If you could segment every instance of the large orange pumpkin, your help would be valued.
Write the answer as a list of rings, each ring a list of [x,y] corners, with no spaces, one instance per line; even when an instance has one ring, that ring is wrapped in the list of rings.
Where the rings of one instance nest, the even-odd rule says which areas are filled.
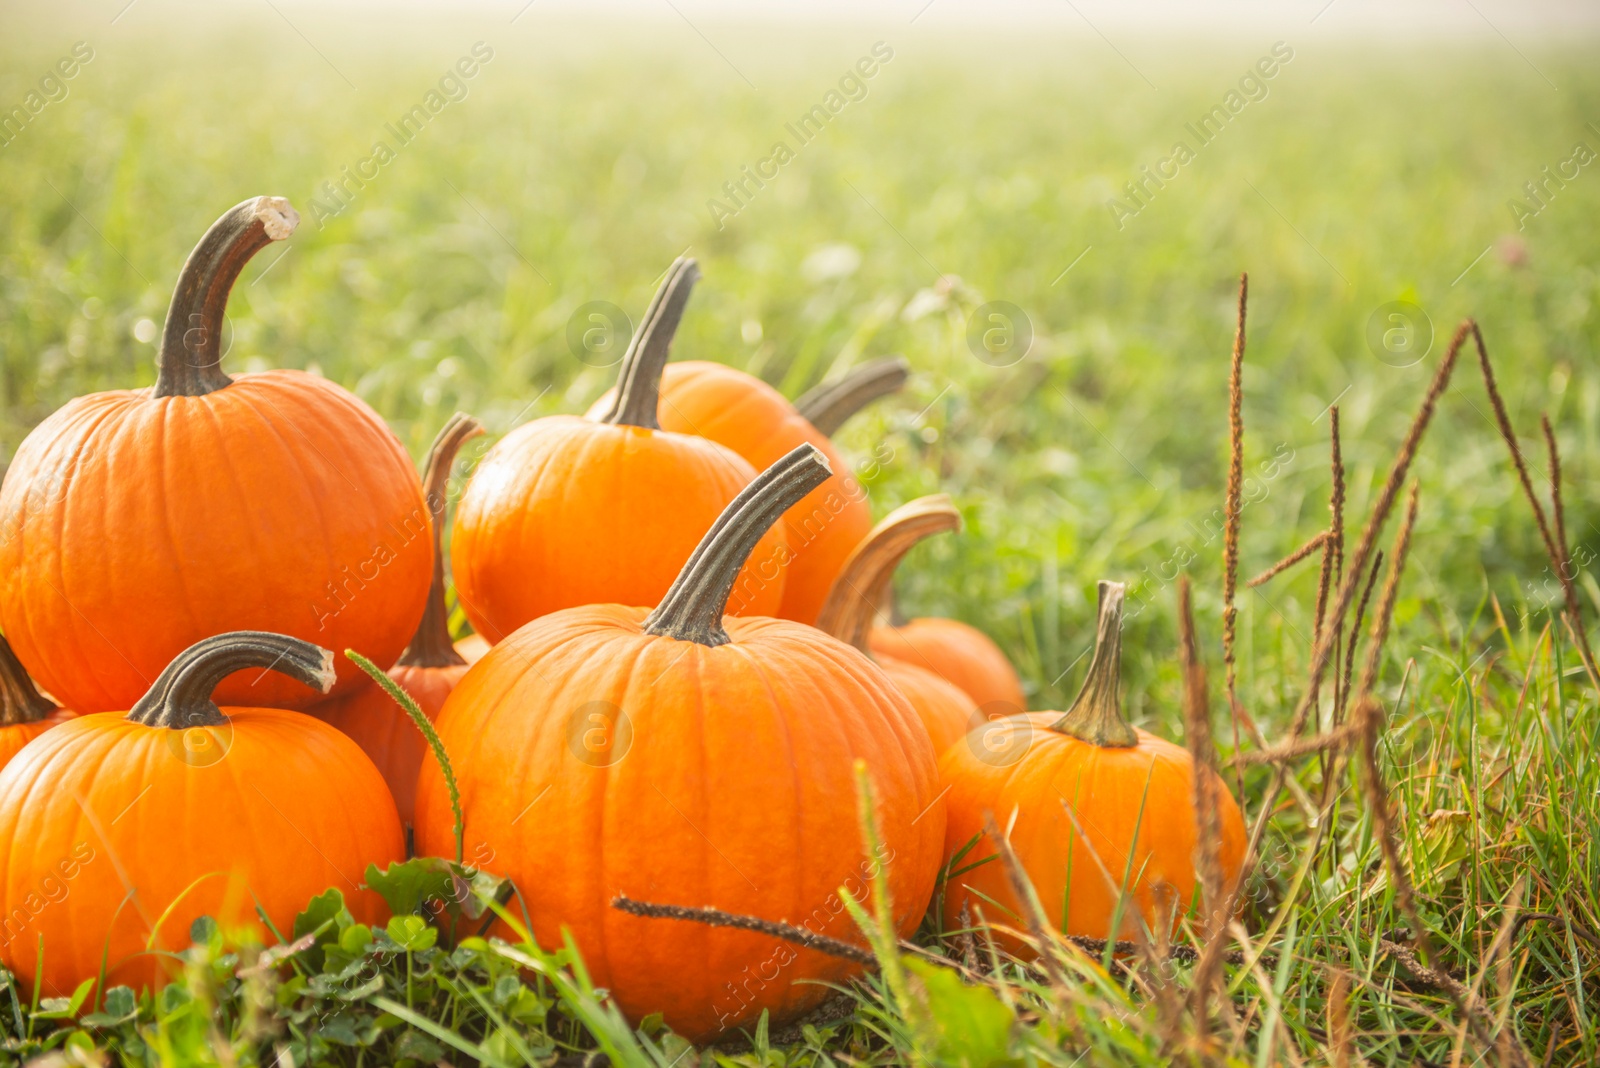
[[[955,619],[924,617],[901,621],[893,620],[891,595],[891,623],[874,627],[868,641],[881,663],[890,659],[911,663],[930,670],[966,692],[984,713],[985,718],[1018,714],[1027,708],[1026,697],[1018,673],[1001,650],[983,631]]]
[[[872,657],[868,639],[880,604],[892,583],[894,571],[907,552],[923,539],[937,533],[960,529],[960,515],[944,494],[919,498],[896,510],[879,523],[848,558],[817,620],[817,627]],[[905,695],[926,727],[936,753],[941,754],[976,725],[977,709],[970,696],[929,669],[894,658],[874,658]]]
[[[0,773],[0,927],[0,963],[31,987],[43,938],[42,996],[66,996],[106,965],[105,984],[157,989],[184,967],[169,955],[188,946],[191,923],[202,915],[213,917],[226,934],[273,941],[256,908],[281,932],[290,932],[296,915],[312,897],[333,886],[342,891],[353,914],[366,923],[383,921],[383,901],[359,885],[368,863],[385,867],[405,856],[400,822],[377,769],[350,739],[315,719],[287,710],[215,706],[211,693],[224,677],[239,670],[285,672],[310,688],[327,689],[334,677],[331,652],[287,636],[242,632],[205,640],[179,655],[126,717],[113,713],[81,716],[43,734]]]
[[[858,651],[810,627],[776,619],[724,617],[723,608],[746,556],[784,511],[829,474],[820,452],[803,445],[759,477],[712,527],[656,610],[604,604],[572,609],[535,620],[497,644],[463,677],[436,723],[460,784],[466,854],[514,880],[541,945],[557,945],[570,930],[593,978],[633,1020],[659,1011],[676,1031],[696,1042],[711,1041],[771,1010],[773,1026],[795,1018],[829,995],[826,987],[802,980],[841,981],[857,969],[850,963],[754,933],[631,916],[610,907],[618,895],[665,904],[707,906],[805,926],[832,937],[861,941],[837,890],[860,896],[873,875],[887,878],[901,934],[915,929],[932,894],[945,823],[931,746],[911,707],[885,675]],[[443,776],[429,761],[419,781],[417,843],[420,854],[454,856],[453,817]],[[864,761],[875,784],[884,852],[867,857],[857,834],[853,779],[855,761]]]
[[[517,428],[494,446],[472,477],[457,509],[451,555],[458,600],[475,631],[492,644],[528,621],[564,608],[595,603],[649,606],[659,602],[702,533],[755,476],[755,469],[732,451],[703,437],[661,430],[656,418],[659,382],[673,336],[699,272],[694,260],[678,259],[667,274],[623,360],[616,402],[599,418],[559,416],[536,420]],[[733,596],[730,612],[751,615],[774,615],[783,597],[785,551],[781,531],[764,534]]]
[[[424,484],[433,519],[434,573],[424,617],[407,648],[387,674],[415,700],[429,720],[435,718],[455,685],[468,668],[468,662],[451,642],[445,593],[446,570],[440,541],[448,502],[448,482],[461,445],[484,431],[478,421],[458,412],[438,433],[426,461]],[[356,741],[377,766],[391,790],[403,824],[412,825],[417,775],[427,750],[426,740],[411,720],[379,686],[368,685],[344,697],[316,706],[312,712]]]
[[[1116,938],[1132,938],[1140,920],[1154,928],[1165,918],[1175,923],[1195,900],[1197,823],[1193,802],[1193,763],[1187,750],[1127,724],[1121,713],[1120,654],[1124,588],[1120,583],[1102,582],[1095,651],[1082,691],[1069,713],[1037,712],[983,724],[943,754],[940,777],[949,785],[946,857],[952,857],[977,835],[979,845],[960,861],[963,867],[994,856],[993,844],[982,834],[986,812],[1009,831],[1010,841],[1034,885],[1052,927],[1076,935],[1108,939],[1125,878],[1127,896]],[[947,889],[943,919],[950,930],[959,925],[963,904],[981,908],[990,922],[1020,927],[1021,908],[998,861],[989,861],[960,875]],[[1229,886],[1237,879],[1243,862],[1245,830],[1239,808],[1219,777],[1215,777],[1221,830],[1220,859]]]
[[[0,636],[0,768],[4,767],[27,743],[45,731],[74,717],[74,713],[57,707],[53,702],[41,695],[4,638]]]
[[[234,207],[210,228],[182,268],[168,314],[154,389],[105,392],[75,399],[43,422],[22,442],[0,489],[0,626],[42,687],[78,713],[130,708],[176,654],[202,638],[238,629],[289,633],[340,649],[354,646],[388,663],[405,647],[426,601],[430,563],[428,514],[410,457],[378,416],[358,398],[321,377],[279,369],[230,378],[220,367],[223,320],[230,288],[253,253],[291,234],[299,217],[283,198],[259,197]],[[222,701],[241,705],[304,707],[319,696],[293,680],[255,672],[222,684]],[[360,672],[342,663],[336,692],[351,688]]]
[[[758,468],[766,468],[800,444],[810,444],[825,454],[835,474],[790,510],[783,518],[789,561],[779,616],[813,624],[846,558],[872,528],[871,512],[865,492],[827,436],[778,391],[753,375],[719,364],[697,360],[668,364],[661,378],[659,420],[664,429],[702,436],[727,446]],[[825,400],[809,394],[808,410],[835,428],[864,402],[899,388],[906,376],[903,360],[869,363],[859,377],[848,376]],[[611,403],[608,396],[597,403],[591,414]]]

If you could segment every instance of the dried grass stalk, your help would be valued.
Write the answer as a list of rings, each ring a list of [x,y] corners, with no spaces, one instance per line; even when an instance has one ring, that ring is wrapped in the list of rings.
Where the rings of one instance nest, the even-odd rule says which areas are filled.
[[[1236,697],[1236,604],[1243,473],[1242,368],[1245,349],[1248,275],[1241,272],[1238,293],[1236,331],[1231,355],[1229,381],[1229,464],[1225,499],[1223,625],[1223,651],[1226,695],[1229,707],[1235,750],[1239,749],[1240,707]]]
[[[1412,881],[1399,847],[1389,793],[1379,764],[1377,745],[1386,718],[1381,703],[1369,693],[1363,693],[1357,700],[1351,718],[1360,731],[1361,743],[1358,749],[1363,769],[1362,784],[1373,822],[1374,836],[1378,839],[1397,904],[1412,930],[1414,942],[1427,962],[1435,962],[1428,933],[1416,906]]]
[[[1291,761],[1305,756],[1337,750],[1348,744],[1357,732],[1347,724],[1330,731],[1271,748],[1241,752],[1233,757],[1229,763],[1236,766],[1250,766]]]
[[[1051,927],[1039,903],[1031,882],[1005,835],[996,822],[992,813],[986,812],[984,818],[985,832],[995,845],[1014,895],[1017,899],[1029,934],[1037,944],[1040,961],[1052,985],[1064,993],[1068,988],[1065,974],[1055,955],[1055,943],[1050,933]]]
[[[1316,534],[1301,546],[1279,561],[1247,582],[1247,588],[1254,588],[1264,584],[1281,573],[1297,564],[1325,545],[1330,535],[1330,531],[1323,531]]]
[[[959,916],[961,930],[956,939],[957,946],[963,965],[969,970],[979,974],[979,966],[976,943],[972,929],[972,919],[969,902],[963,901]]]
[[[1326,1044],[1330,1055],[1329,1062],[1332,1068],[1346,1068],[1350,1063],[1353,1047],[1348,1003],[1349,983],[1347,975],[1342,969],[1334,972],[1326,998],[1326,1009],[1328,1037]]]
[[[1406,512],[1396,538],[1388,573],[1375,615],[1362,674],[1356,692],[1363,697],[1371,692],[1376,683],[1383,648],[1388,634],[1401,576],[1405,567],[1418,507],[1418,485],[1413,483],[1408,499]]]
[[[876,967],[876,958],[870,949],[816,933],[802,927],[709,908],[699,908],[639,901],[619,895],[610,903],[613,908],[635,916],[700,923],[707,926],[735,928],[763,934],[861,964]]]
[[[1322,634],[1330,584],[1341,583],[1343,576],[1345,537],[1344,511],[1346,496],[1345,473],[1342,455],[1342,442],[1340,408],[1335,404],[1330,407],[1330,471],[1331,475],[1329,541],[1324,556],[1322,574],[1320,578],[1315,614],[1314,640]],[[1333,701],[1336,719],[1342,712],[1343,703],[1347,698],[1347,686],[1342,687],[1336,676]],[[1334,644],[1335,663],[1338,658],[1344,635],[1335,633]]]
[[[1302,731],[1332,656],[1334,642],[1331,637],[1338,633],[1352,601],[1358,579],[1366,569],[1378,536],[1387,519],[1442,395],[1449,382],[1472,322],[1467,319],[1457,330],[1433,377],[1364,527],[1355,552],[1333,602],[1329,624],[1316,639],[1310,667],[1310,678],[1293,714],[1288,741],[1295,741]],[[1259,855],[1260,843],[1287,777],[1286,768],[1280,765],[1264,797],[1249,838],[1243,875],[1239,885],[1242,889]]]
[[[1201,877],[1205,948],[1194,978],[1193,1005],[1197,1041],[1203,1044],[1209,1027],[1211,999],[1219,972],[1226,891],[1220,857],[1221,826],[1217,790],[1220,780],[1217,773],[1206,676],[1199,654],[1194,623],[1190,585],[1185,575],[1178,581],[1178,616],[1180,652],[1184,682],[1184,703],[1186,739],[1193,764],[1193,799],[1198,835],[1198,865]]]
[[[1384,559],[1384,553],[1380,550],[1374,557],[1350,630],[1342,675],[1342,689],[1348,695],[1353,677],[1355,657],[1358,645],[1358,636],[1364,621],[1368,604]],[[1342,722],[1342,710],[1336,709],[1335,724]]]
[[[1545,437],[1551,460],[1552,504],[1557,519],[1554,532],[1535,490],[1504,401],[1500,393],[1481,332],[1473,322],[1471,328],[1478,354],[1481,373],[1494,411],[1496,423],[1510,454],[1521,486],[1532,510],[1552,567],[1556,571],[1562,586],[1566,609],[1580,655],[1592,684],[1600,688],[1600,676],[1582,619],[1581,604],[1576,591],[1565,536],[1564,509],[1560,493],[1560,463],[1553,433],[1545,419]]]

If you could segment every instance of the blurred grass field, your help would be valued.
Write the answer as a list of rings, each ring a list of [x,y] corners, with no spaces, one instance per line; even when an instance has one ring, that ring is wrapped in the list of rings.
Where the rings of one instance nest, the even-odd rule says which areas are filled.
[[[920,373],[908,395],[849,425],[841,440],[871,471],[876,510],[942,487],[969,513],[966,534],[928,546],[907,570],[907,605],[979,621],[1022,660],[1046,707],[1070,696],[1096,577],[1126,576],[1166,613],[1174,558],[1192,554],[1199,587],[1215,589],[1225,398],[1236,272],[1253,274],[1246,419],[1248,465],[1272,464],[1245,521],[1244,566],[1266,563],[1315,528],[1326,492],[1326,408],[1337,399],[1345,420],[1357,508],[1457,320],[1475,314],[1500,360],[1519,426],[1549,409],[1567,445],[1578,536],[1600,548],[1581,503],[1592,497],[1600,380],[1582,374],[1600,331],[1593,253],[1600,183],[1586,170],[1519,234],[1504,202],[1593,133],[1600,83],[1591,65],[1540,56],[1557,94],[1503,45],[1389,52],[1303,41],[1255,101],[1119,231],[1106,202],[1160,158],[1279,38],[1200,60],[1173,46],[1141,61],[1163,86],[1158,92],[1100,43],[1076,39],[965,51],[951,38],[837,33],[766,58],[772,42],[722,45],[762,80],[755,93],[706,46],[651,49],[641,30],[617,40],[588,25],[451,21],[422,43],[414,26],[397,62],[325,30],[338,71],[281,23],[206,32],[139,25],[135,12],[97,41],[94,58],[0,156],[1,447],[7,457],[32,424],[76,393],[153,381],[154,334],[186,250],[221,209],[258,192],[288,195],[305,218],[281,263],[275,249],[250,266],[232,302],[229,367],[314,366],[372,402],[417,454],[448,413],[463,408],[504,431],[513,421],[583,408],[615,373],[574,356],[567,324],[581,304],[609,300],[637,319],[664,265],[686,248],[706,271],[674,353],[743,365],[792,394],[870,354],[904,352]],[[1470,606],[1487,581],[1511,611],[1540,567],[1481,394],[1463,387],[1421,463],[1426,497],[1412,593]],[[719,230],[705,204],[755,162],[880,39],[894,50],[867,90]],[[1375,356],[1364,337],[1374,309],[1401,298],[1425,308],[1436,336],[1430,359],[1402,368]],[[982,301],[1009,301],[1025,312],[1036,340],[1020,364],[992,367],[967,345],[968,314]],[[385,131],[479,40],[495,51],[467,88],[404,147]],[[57,29],[7,58],[0,100],[17,100],[72,42]],[[398,155],[320,227],[311,206],[383,137]],[[916,300],[944,274],[960,276],[960,300]],[[1273,602],[1250,598],[1246,614],[1275,617]],[[1506,263],[1502,239],[1526,249],[1523,262]]]
[[[1452,330],[1467,315],[1480,322],[1538,482],[1545,469],[1537,416],[1548,411],[1561,443],[1574,556],[1599,552],[1600,434],[1600,166],[1586,165],[1520,231],[1507,203],[1583,143],[1600,151],[1600,70],[1580,42],[1518,50],[1501,40],[1354,42],[1297,21],[1209,46],[1176,38],[1118,52],[1093,34],[975,33],[868,23],[819,34],[663,20],[622,29],[507,7],[438,20],[398,13],[379,44],[354,19],[287,8],[207,29],[155,5],[119,20],[83,7],[49,21],[20,13],[0,52],[0,106],[10,108],[81,38],[95,56],[0,154],[0,457],[9,458],[31,426],[75,394],[152,383],[155,336],[183,256],[217,214],[255,193],[287,195],[304,218],[286,253],[269,250],[248,267],[231,303],[228,368],[312,367],[368,399],[416,454],[458,408],[502,432],[528,417],[584,410],[615,372],[568,342],[579,306],[609,300],[637,320],[665,266],[686,249],[705,271],[673,352],[746,367],[793,395],[865,357],[904,352],[917,372],[907,393],[855,419],[838,437],[866,480],[877,516],[922,493],[948,491],[967,516],[965,532],[918,548],[901,572],[907,612],[960,616],[988,630],[1019,663],[1036,707],[1065,707],[1082,679],[1099,577],[1129,581],[1128,704],[1139,725],[1181,736],[1171,582],[1180,563],[1195,583],[1206,658],[1218,668],[1227,374],[1238,272],[1251,273],[1245,397],[1244,575],[1258,571],[1326,525],[1328,406],[1342,409],[1353,518],[1363,516]],[[1482,688],[1523,673],[1560,598],[1474,370],[1463,365],[1416,463],[1422,506],[1384,678],[1388,691],[1415,660],[1395,761],[1444,763],[1405,786],[1416,836],[1432,811],[1478,811],[1472,771],[1530,753],[1521,719],[1484,711]],[[1500,831],[1566,809],[1548,887],[1594,930],[1600,857],[1582,836],[1599,826],[1592,697],[1562,690],[1578,680],[1548,666],[1543,743],[1577,763],[1561,776],[1527,783],[1527,812],[1501,801]],[[1305,678],[1315,564],[1241,598],[1240,694],[1270,735],[1278,735]],[[1564,957],[1553,933],[1526,1034],[1575,1064],[1599,1054],[1592,1021],[1600,986],[1592,948]],[[1119,229],[1108,206],[1281,40],[1294,52],[1249,105]],[[706,204],[759,159],[880,40],[894,52],[850,104],[720,228]],[[356,162],[479,41],[494,57],[333,217],[312,206]],[[1035,337],[1021,362],[994,367],[968,344],[969,316],[990,300],[1020,307]],[[1529,855],[1506,853],[1466,891],[1447,878],[1432,883],[1465,943]],[[1419,363],[1368,344],[1374,311],[1401,299],[1426,310],[1435,338]],[[1305,923],[1337,932],[1348,888],[1331,872]],[[1586,569],[1579,582],[1591,618],[1600,613],[1600,587]],[[1371,858],[1371,840],[1353,823],[1351,856]]]

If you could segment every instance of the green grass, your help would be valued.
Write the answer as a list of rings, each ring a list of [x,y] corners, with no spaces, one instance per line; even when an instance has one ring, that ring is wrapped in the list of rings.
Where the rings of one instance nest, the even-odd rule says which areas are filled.
[[[1547,410],[1564,449],[1568,519],[1586,612],[1600,616],[1594,500],[1600,499],[1600,277],[1594,259],[1600,183],[1592,163],[1519,233],[1506,203],[1581,140],[1600,150],[1600,76],[1581,53],[1520,43],[1558,92],[1500,39],[1394,47],[1345,44],[1301,26],[1213,47],[1121,43],[1159,92],[1095,39],[956,38],[898,24],[781,39],[748,26],[702,26],[757,92],[679,21],[619,30],[489,12],[433,24],[395,15],[380,53],[354,18],[285,8],[306,39],[267,11],[252,23],[201,30],[135,7],[121,23],[74,8],[51,24],[20,16],[3,49],[0,104],[8,107],[81,37],[96,56],[0,157],[0,458],[40,419],[77,393],[152,382],[154,345],[135,339],[141,319],[159,325],[179,263],[208,223],[246,195],[286,194],[306,217],[283,259],[272,249],[247,269],[232,303],[229,367],[313,366],[371,401],[417,455],[451,411],[471,411],[498,433],[537,415],[582,410],[610,381],[568,347],[567,322],[582,303],[611,300],[637,320],[662,269],[687,247],[705,270],[674,352],[748,367],[793,395],[860,358],[903,351],[918,371],[908,392],[848,425],[839,441],[866,472],[876,514],[935,489],[953,494],[967,529],[915,550],[900,585],[908,610],[964,617],[993,633],[1024,671],[1034,708],[1064,707],[1082,680],[1099,577],[1130,582],[1126,686],[1135,723],[1181,738],[1172,574],[1179,564],[1195,583],[1203,649],[1218,693],[1227,360],[1238,271],[1252,274],[1245,413],[1246,470],[1259,478],[1243,516],[1242,571],[1252,575],[1326,524],[1328,404],[1342,409],[1353,526],[1365,513],[1455,322],[1478,317],[1538,482],[1545,468],[1536,419]],[[1436,947],[1536,1061],[1578,1065],[1600,1059],[1600,766],[1600,716],[1561,627],[1539,641],[1560,600],[1473,367],[1461,367],[1415,464],[1422,509],[1378,688],[1391,713],[1382,749],[1402,843]],[[1240,1031],[1222,1038],[1242,1063],[1330,1059],[1328,987],[1344,971],[1354,1046],[1374,1064],[1486,1059],[1452,1005],[1378,949],[1401,926],[1358,783],[1346,772],[1320,844],[1292,799],[1275,814],[1243,921],[1277,965],[1227,973]],[[364,1062],[355,1045],[316,1046],[331,1063],[389,1063],[405,1028],[374,999],[407,1003],[477,1045],[508,1020],[496,1054],[513,1064],[593,1047],[580,1002],[541,980],[526,1001],[494,950],[431,947],[410,974],[390,956],[350,1011],[383,1023]],[[171,1034],[199,1049],[233,1041],[246,1061],[315,1032],[337,984],[303,961],[291,981],[240,980],[208,936],[185,983],[87,1034],[140,1064]],[[1072,989],[1059,1003],[1012,963],[995,980],[1008,1056],[1069,1065],[1085,1049],[1117,1063],[1160,1063],[1170,1009],[1139,982],[1072,961]],[[1240,695],[1269,738],[1281,738],[1306,676],[1315,564],[1240,597]],[[919,1010],[870,985],[847,1020],[813,1028],[785,1050],[722,1051],[742,1064],[961,1059],[921,1028]],[[882,38],[896,53],[840,117],[720,230],[705,205]],[[1106,204],[1283,37],[1296,55],[1229,127],[1119,231]],[[338,216],[317,227],[310,201],[480,39],[495,58]],[[1407,368],[1377,358],[1364,338],[1373,310],[1400,298],[1427,309],[1436,337],[1428,358]],[[970,312],[987,300],[1019,305],[1036,335],[1027,358],[1003,369],[977,360],[966,340]],[[1552,915],[1517,927],[1501,969],[1488,951],[1519,879],[1522,911]],[[860,255],[849,273],[819,278],[817,251],[836,244]],[[1,1062],[30,1024],[0,1002]],[[1309,796],[1322,796],[1322,763],[1313,757],[1293,765]],[[673,1061],[676,1040],[644,1034],[638,1056]],[[1252,817],[1271,775],[1256,767],[1243,780]],[[967,997],[920,979],[929,999]]]

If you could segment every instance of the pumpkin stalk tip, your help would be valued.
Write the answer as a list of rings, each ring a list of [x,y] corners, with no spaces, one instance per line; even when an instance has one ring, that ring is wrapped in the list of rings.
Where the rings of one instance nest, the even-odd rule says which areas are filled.
[[[320,655],[320,663],[312,673],[312,681],[306,683],[323,695],[329,693],[337,680],[336,664],[333,652],[327,648],[315,647],[319,649]]]
[[[937,494],[915,499],[886,516],[858,545],[842,567],[816,620],[816,628],[849,644],[870,657],[870,632],[885,603],[891,599],[894,571],[911,548],[932,535],[960,529],[961,518],[947,494]]]
[[[759,541],[786,511],[832,475],[831,465],[820,451],[808,443],[796,447],[760,474],[729,504],[697,546],[665,596],[643,623],[644,633],[716,647],[731,641],[721,622],[738,575]]]
[[[224,725],[226,717],[212,699],[213,690],[230,674],[253,668],[281,673],[325,695],[337,680],[333,652],[303,640],[269,632],[239,631],[220,635],[195,643],[176,657],[125,718],[148,726],[175,729]]]
[[[299,223],[299,215],[285,197],[259,196],[235,205],[209,228],[187,258],[175,286],[157,358],[158,374],[152,397],[201,396],[227,387],[233,380],[221,370],[221,338],[229,294],[243,268],[255,254],[268,245],[291,235]]]
[[[261,222],[266,235],[272,241],[285,240],[296,230],[300,221],[299,215],[287,198],[276,196],[258,196],[252,203],[252,214]]]
[[[461,447],[468,441],[484,433],[483,425],[468,414],[458,412],[448,420],[431,445],[425,467],[424,482],[425,501],[432,518],[433,574],[423,616],[413,637],[397,662],[401,666],[431,668],[463,665],[467,662],[455,651],[449,630],[449,615],[445,597],[446,571],[442,548],[442,531],[447,512],[449,480]]]
[[[695,259],[680,257],[669,267],[665,278],[646,311],[641,327],[630,343],[621,363],[615,400],[610,411],[599,422],[659,430],[658,412],[660,383],[673,340],[680,323],[692,289],[701,276]]]
[[[1123,583],[1102,580],[1098,585],[1099,604],[1094,652],[1082,689],[1070,709],[1048,728],[1103,748],[1128,748],[1138,744],[1137,735],[1122,714],[1120,669],[1122,618],[1125,588]]]

